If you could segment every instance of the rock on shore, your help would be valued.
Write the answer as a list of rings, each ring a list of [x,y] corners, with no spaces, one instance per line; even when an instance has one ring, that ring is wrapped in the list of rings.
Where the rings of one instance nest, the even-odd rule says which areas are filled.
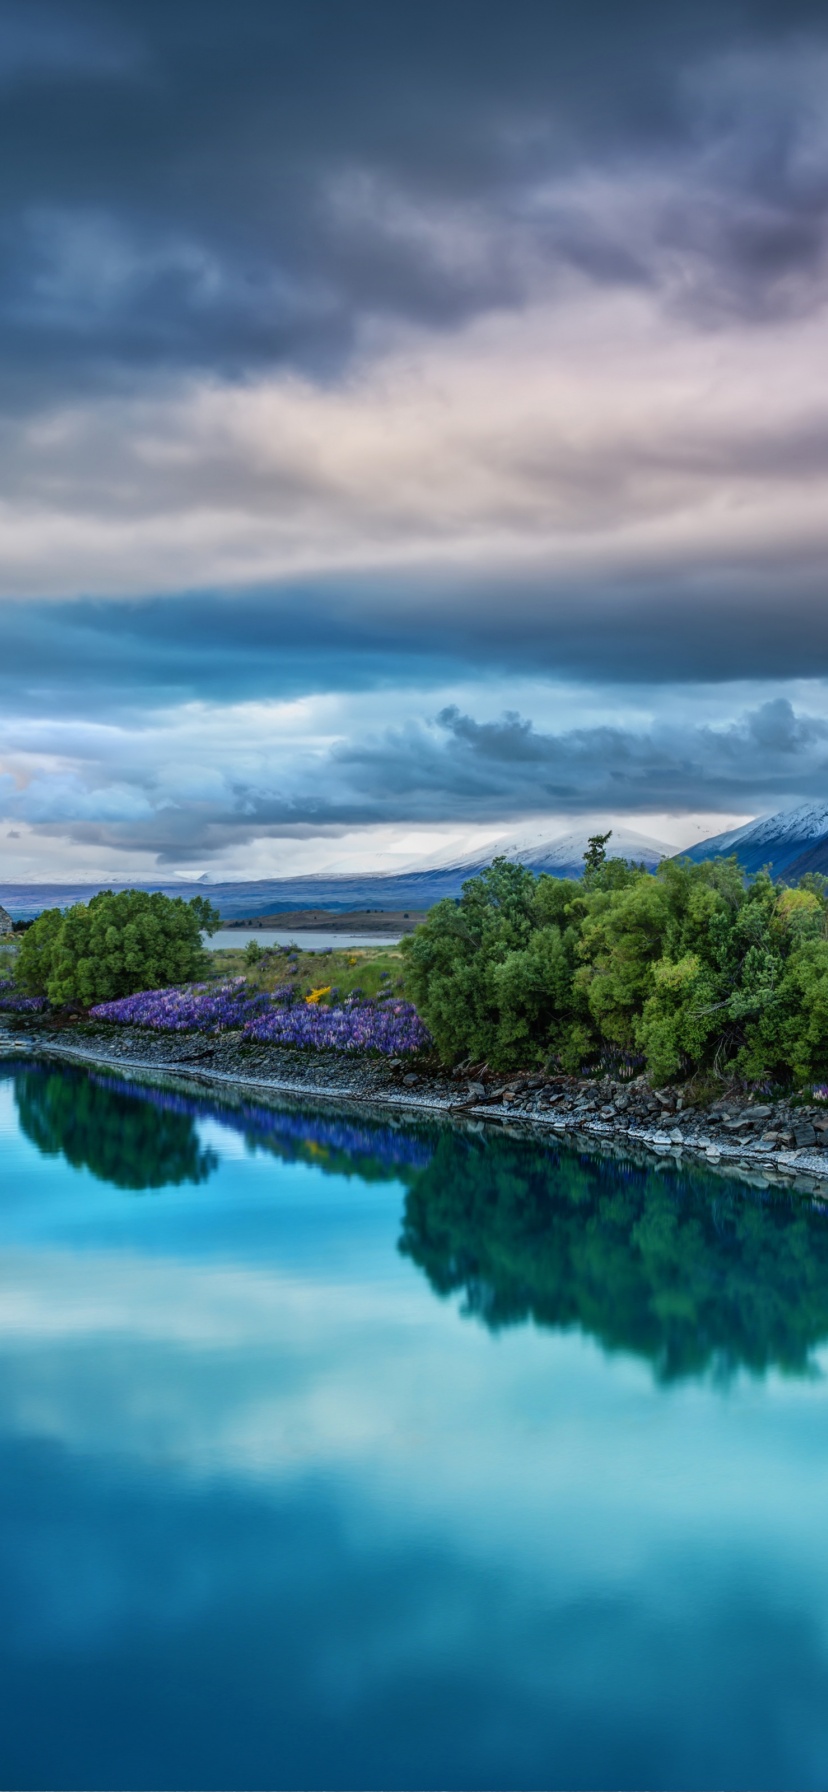
[[[728,1089],[710,1104],[694,1103],[692,1091],[651,1089],[643,1076],[632,1082],[534,1074],[505,1076],[472,1064],[448,1074],[406,1059],[391,1060],[322,1052],[303,1052],[244,1040],[232,1031],[217,1035],[165,1034],[132,1028],[79,1023],[63,1026],[7,1016],[0,1035],[0,1049],[23,1049],[136,1069],[172,1071],[207,1081],[240,1084],[290,1095],[367,1102],[401,1110],[443,1112],[472,1122],[527,1127],[625,1141],[665,1154],[685,1152],[723,1166],[749,1166],[770,1182],[805,1179],[804,1187],[828,1186],[828,1104],[755,1100]]]

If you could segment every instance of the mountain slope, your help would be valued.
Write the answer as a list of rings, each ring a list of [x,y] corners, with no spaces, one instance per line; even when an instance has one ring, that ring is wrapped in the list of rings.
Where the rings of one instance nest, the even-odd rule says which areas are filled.
[[[559,877],[579,877],[583,870],[583,861],[590,835],[585,829],[558,836],[532,833],[494,836],[461,856],[447,853],[436,859],[424,859],[406,867],[406,874],[427,874],[452,872],[465,878],[482,871],[497,855],[521,863],[536,872],[544,871]],[[606,850],[611,856],[628,858],[652,868],[664,858],[673,856],[674,849],[665,843],[623,827],[614,827]]]
[[[587,844],[587,833],[571,833],[558,838],[501,836],[460,860],[409,867],[405,872],[337,874],[232,882],[141,881],[137,887],[160,890],[184,898],[207,895],[227,920],[308,908],[324,908],[343,912],[356,909],[402,910],[428,908],[444,896],[459,897],[463,883],[486,867],[498,854],[558,877],[580,877]],[[0,885],[0,900],[14,918],[29,918],[47,907],[65,907],[77,901],[88,901],[104,884],[8,884]],[[613,831],[608,851],[653,866],[673,849],[624,828]]]
[[[776,877],[797,878],[806,869],[828,869],[828,802],[811,802],[791,810],[760,818],[739,829],[708,838],[689,849],[684,856],[696,862],[735,854],[747,874],[754,874],[768,864]],[[815,855],[821,858],[819,863],[799,864]]]
[[[496,849],[508,858],[521,862],[536,872],[544,871],[559,877],[579,877],[583,870],[583,858],[588,846],[589,834],[585,831],[576,831],[551,839],[524,837],[509,841],[505,836]],[[652,869],[665,857],[672,857],[674,849],[670,846],[624,827],[614,827],[607,845],[607,855],[626,858]]]

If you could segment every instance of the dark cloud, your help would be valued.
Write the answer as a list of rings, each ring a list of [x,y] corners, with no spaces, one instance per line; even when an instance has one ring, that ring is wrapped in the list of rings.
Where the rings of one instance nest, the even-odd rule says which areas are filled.
[[[647,0],[389,5],[387,0],[71,0],[0,3],[0,590],[16,600],[0,605],[0,703],[14,716],[112,720],[146,740],[162,708],[326,692],[457,689],[498,680],[508,709],[520,678],[643,687],[828,677],[823,486],[828,470],[828,431],[815,366],[828,260],[828,137],[823,122],[828,23],[824,0]],[[543,732],[514,714],[493,725],[455,711],[272,775],[220,765],[207,796],[155,785],[141,756],[132,772],[85,764],[62,785],[54,766],[19,813],[34,826],[127,852],[140,845],[170,860],[203,857],[256,834],[314,833],[384,820],[475,820],[551,810],[755,807],[815,794],[826,769],[822,724],[793,714],[784,697],[725,730]],[[476,332],[456,327],[497,310],[516,314]]]
[[[627,812],[736,806],[780,806],[795,799],[823,793],[828,772],[828,721],[795,713],[789,701],[777,697],[724,727],[659,725],[642,731],[614,725],[543,734],[514,712],[482,725],[452,705],[439,714],[436,729],[413,729],[387,734],[379,741],[344,747],[334,755],[335,764],[346,768],[366,799],[388,800],[392,793],[418,817],[439,812],[441,820],[470,813],[480,816],[611,809]]]
[[[120,853],[155,853],[162,864],[202,860],[249,841],[268,837],[305,838],[385,823],[500,822],[507,818],[603,812],[629,816],[668,812],[774,809],[824,794],[828,772],[828,720],[796,712],[786,699],[776,697],[725,725],[602,726],[545,733],[514,713],[484,724],[450,705],[430,724],[412,723],[337,745],[312,759],[289,756],[256,779],[224,771],[211,796],[194,797],[184,771],[180,797],[173,777],[159,791],[156,766],[145,763],[143,773],[129,772],[120,788],[105,784],[104,767],[88,760],[71,783],[38,782],[6,794],[6,816],[27,821],[42,834]],[[223,752],[206,723],[202,751],[204,764],[221,766]]]
[[[382,0],[213,0],[110,0],[106,6],[68,3],[50,8],[6,4],[0,13],[0,39],[7,51],[0,87],[0,318],[3,346],[0,374],[7,404],[27,405],[59,391],[140,382],[193,366],[236,377],[266,365],[297,364],[328,372],[347,354],[367,318],[405,317],[439,326],[488,307],[515,303],[526,289],[528,259],[612,283],[659,282],[666,258],[681,255],[683,301],[709,313],[735,308],[748,314],[807,304],[820,288],[828,216],[828,161],[813,133],[807,74],[828,36],[824,6],[789,0],[787,4],[587,0],[562,10],[545,0],[389,6]],[[537,206],[536,194],[587,172],[635,181],[672,171],[674,196],[635,223],[601,215],[581,196]],[[793,59],[795,73],[766,93],[762,68],[778,72],[779,57]]]
[[[739,567],[711,574],[650,573],[636,584],[619,580],[582,588],[522,579],[453,584],[443,577],[426,585],[398,577],[294,585],[278,590],[193,594],[143,601],[0,604],[0,699],[12,713],[99,716],[145,715],[148,709],[194,699],[225,702],[257,698],[285,699],[307,692],[447,687],[470,677],[553,677],[586,679],[636,688],[674,682],[717,682],[828,677],[828,635],[824,622],[825,580],[821,564],[796,569],[769,554],[751,582]]]

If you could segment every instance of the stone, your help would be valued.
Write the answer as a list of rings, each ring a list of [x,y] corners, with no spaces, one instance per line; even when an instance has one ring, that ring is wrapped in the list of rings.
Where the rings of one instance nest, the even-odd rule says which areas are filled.
[[[13,923],[11,917],[4,908],[0,907],[0,936],[10,936],[13,932]]]

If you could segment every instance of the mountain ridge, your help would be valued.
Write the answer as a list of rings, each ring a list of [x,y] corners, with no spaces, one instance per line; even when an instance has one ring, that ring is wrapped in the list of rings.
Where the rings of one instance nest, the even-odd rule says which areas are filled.
[[[773,875],[799,878],[807,869],[828,871],[828,801],[812,801],[794,808],[759,817],[738,829],[712,836],[688,849],[681,855],[696,862],[735,854],[746,873],[753,875],[769,864]]]
[[[526,864],[529,869],[561,877],[580,877],[589,834],[572,832],[563,836],[530,838],[499,836],[465,858],[449,864],[412,866],[406,871],[366,873],[305,874],[297,877],[205,883],[201,877],[189,883],[179,877],[136,880],[129,886],[106,882],[0,883],[0,899],[15,919],[29,918],[44,908],[86,901],[101,888],[131,887],[154,890],[178,897],[207,896],[219,909],[225,920],[324,906],[335,913],[361,909],[397,910],[430,908],[439,898],[459,896],[464,882],[484,869],[498,853]],[[614,830],[609,849],[653,867],[663,857],[672,855],[672,848],[626,828]]]

